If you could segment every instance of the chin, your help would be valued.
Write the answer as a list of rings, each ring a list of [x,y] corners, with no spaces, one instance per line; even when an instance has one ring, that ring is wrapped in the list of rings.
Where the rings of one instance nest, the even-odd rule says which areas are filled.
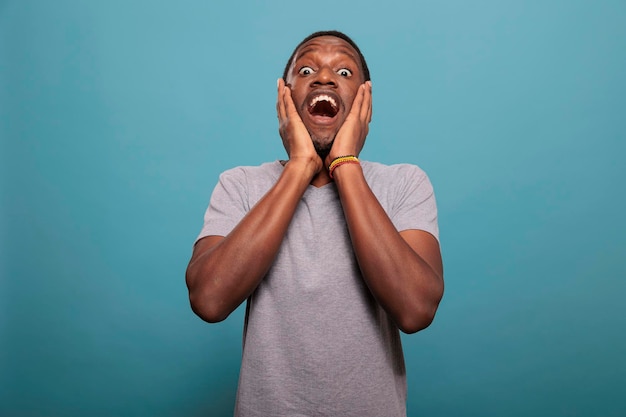
[[[323,161],[329,154],[331,149],[334,142],[334,137],[330,138],[321,138],[314,136],[316,135],[311,134],[312,141],[315,149],[317,153]]]
[[[320,145],[314,144],[315,149],[317,153],[323,161],[324,161],[329,154],[332,147],[332,144]]]

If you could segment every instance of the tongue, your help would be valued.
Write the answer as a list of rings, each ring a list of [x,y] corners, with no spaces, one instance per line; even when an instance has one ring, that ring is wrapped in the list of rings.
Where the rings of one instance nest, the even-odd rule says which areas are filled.
[[[322,100],[318,102],[313,106],[309,110],[310,114],[317,116],[329,117],[331,118],[335,116],[336,112],[330,102]]]

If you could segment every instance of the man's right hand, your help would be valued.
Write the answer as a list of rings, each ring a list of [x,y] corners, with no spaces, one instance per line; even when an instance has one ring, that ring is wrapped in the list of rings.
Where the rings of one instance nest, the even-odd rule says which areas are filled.
[[[312,177],[321,171],[323,167],[323,162],[317,153],[313,145],[310,135],[298,113],[292,98],[290,88],[285,85],[284,80],[278,78],[277,110],[277,114],[279,122],[279,132],[286,150],[289,156],[289,161],[299,163],[304,163],[305,166],[312,167]]]

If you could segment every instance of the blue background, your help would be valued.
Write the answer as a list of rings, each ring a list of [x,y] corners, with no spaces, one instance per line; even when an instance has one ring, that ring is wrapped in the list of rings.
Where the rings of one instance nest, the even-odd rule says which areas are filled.
[[[622,1],[495,1],[318,2],[116,1],[0,1],[1,272],[0,295],[0,416],[224,416],[232,413],[241,350],[242,308],[221,324],[207,325],[191,314],[183,274],[217,175],[227,168],[286,157],[276,130],[275,84],[293,47],[312,31],[337,28],[351,35],[361,47],[373,72],[374,118],[362,158],[388,163],[411,162],[427,170],[437,191],[447,288],[435,322],[428,330],[403,338],[409,378],[409,416],[626,416],[626,317],[623,301],[626,291],[626,199],[624,193],[626,141],[626,3]]]

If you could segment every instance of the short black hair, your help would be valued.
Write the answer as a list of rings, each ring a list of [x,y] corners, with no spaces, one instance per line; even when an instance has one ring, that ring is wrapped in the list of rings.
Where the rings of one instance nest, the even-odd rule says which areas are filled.
[[[312,39],[323,36],[331,36],[339,38],[345,41],[353,47],[359,56],[362,69],[365,81],[370,81],[370,73],[365,59],[359,48],[353,40],[345,34],[339,31],[333,30],[328,31],[318,31],[308,36],[299,43],[293,51],[285,67],[283,74],[283,79],[286,83],[286,79],[293,60],[298,49],[304,44]]]

